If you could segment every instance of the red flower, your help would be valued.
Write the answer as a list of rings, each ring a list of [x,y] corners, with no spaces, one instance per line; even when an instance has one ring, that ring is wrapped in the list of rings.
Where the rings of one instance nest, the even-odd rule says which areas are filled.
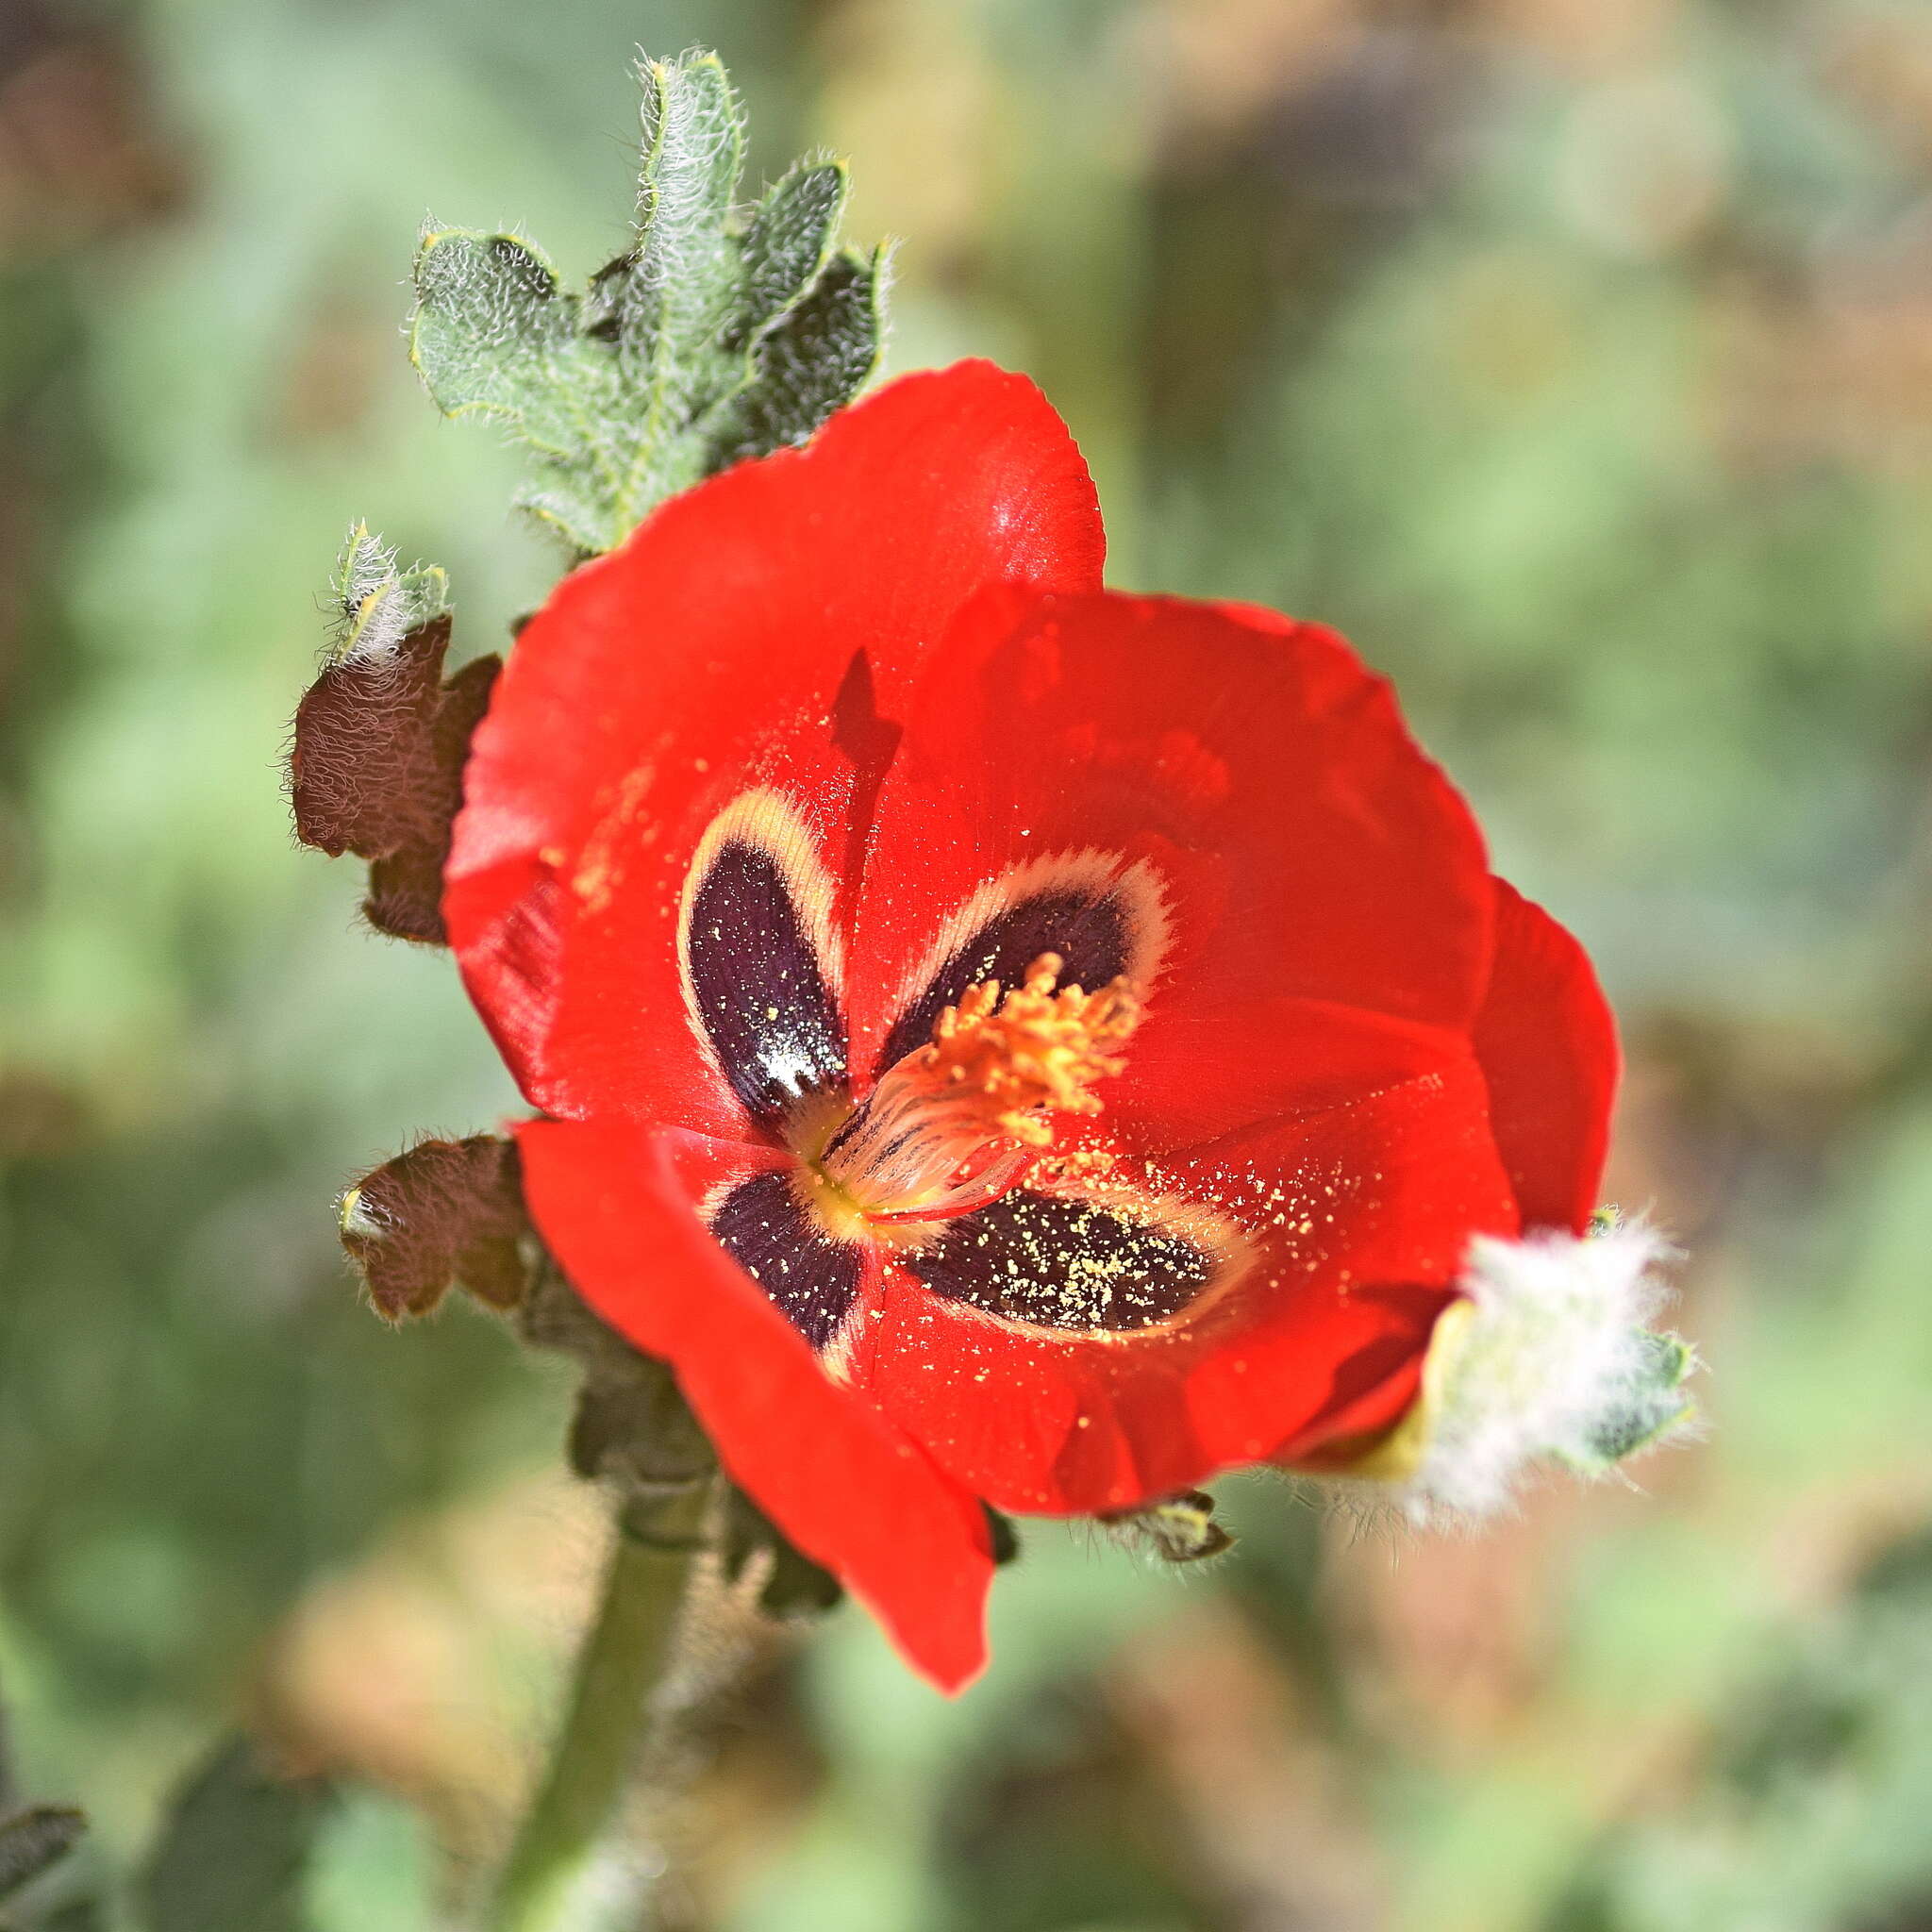
[[[1232,1463],[1341,1463],[1402,1419],[1473,1236],[1581,1225],[1594,1201],[1616,1058],[1607,1011],[1576,942],[1491,874],[1469,810],[1407,734],[1389,691],[1334,634],[1255,608],[1105,593],[1095,496],[1065,428],[1026,381],[969,363],[898,382],[831,422],[808,447],[741,467],[667,504],[620,550],[575,573],[524,633],[475,741],[447,877],[445,915],[470,990],[541,1119],[520,1129],[530,1211],[580,1291],[644,1351],[669,1358],[728,1469],[802,1549],[841,1575],[930,1677],[954,1688],[979,1668],[991,1546],[985,1512],[1108,1513],[1188,1488]]]

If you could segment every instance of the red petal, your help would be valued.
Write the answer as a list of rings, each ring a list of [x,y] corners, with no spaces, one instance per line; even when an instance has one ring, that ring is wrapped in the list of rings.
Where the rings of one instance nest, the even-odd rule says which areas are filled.
[[[701,1224],[692,1205],[749,1170],[745,1149],[692,1136],[608,1124],[537,1122],[519,1129],[528,1206],[554,1252],[585,1300],[643,1351],[672,1362],[680,1386],[731,1474],[802,1551],[839,1575],[879,1619],[908,1659],[943,1690],[958,1690],[985,1662],[984,1602],[993,1567],[985,1512],[868,1402],[830,1382],[801,1338]]]
[[[1494,882],[1497,912],[1495,960],[1473,1040],[1490,1084],[1493,1131],[1526,1225],[1551,1225],[1582,1233],[1598,1201],[1620,1061],[1614,1021],[1588,957],[1576,940],[1544,911],[1500,879]]]
[[[1001,1322],[941,1298],[903,1273],[889,1281],[854,1368],[863,1386],[958,1480],[1000,1507],[1022,1512],[1085,1513],[1119,1509],[1203,1482],[1226,1466],[1303,1457],[1327,1442],[1389,1427],[1412,1400],[1422,1357],[1474,1232],[1515,1233],[1515,1209],[1489,1134],[1483,1076],[1468,1057],[1433,1074],[1292,1124],[1270,1123],[1161,1165],[1143,1183],[1209,1206],[1243,1228],[1259,1250],[1247,1274],[1201,1312],[1171,1328],[1106,1336],[1061,1334]]]
[[[727,1133],[745,1132],[743,1117],[697,1050],[685,1013],[673,941],[683,874],[707,823],[733,797],[755,785],[781,789],[810,822],[825,868],[839,880],[863,835],[908,679],[966,599],[998,581],[1081,591],[1098,585],[1104,542],[1091,480],[1063,425],[1032,384],[978,362],[901,380],[831,421],[808,446],[737,468],[662,506],[621,549],[567,577],[521,638],[475,743],[447,875],[446,917],[468,986],[529,1099],[555,1114],[612,1111]]]
[[[1164,891],[1171,944],[1124,1075],[1104,1096],[1122,1127],[1168,1146],[1274,1112],[1301,1072],[1308,1027],[1262,1024],[1291,1001],[1363,1010],[1398,1058],[1412,1050],[1403,1029],[1465,1036],[1488,972],[1492,902],[1479,833],[1459,796],[1407,736],[1390,691],[1334,634],[1253,609],[1115,595],[1030,600],[1007,592],[975,605],[928,669],[881,798],[853,948],[867,969],[852,994],[855,1065],[861,1067],[929,967],[935,924],[988,881],[1032,860],[1094,852],[1143,862]]]
[[[1258,999],[1203,1012],[1178,993],[1160,1004],[1125,1048],[1126,1072],[1099,1091],[1110,1126],[1148,1153],[1180,1153],[1263,1120],[1288,1121],[1313,1115],[1411,1081],[1426,1079],[1468,1059],[1469,1042],[1457,1032],[1349,1006],[1304,998]]]

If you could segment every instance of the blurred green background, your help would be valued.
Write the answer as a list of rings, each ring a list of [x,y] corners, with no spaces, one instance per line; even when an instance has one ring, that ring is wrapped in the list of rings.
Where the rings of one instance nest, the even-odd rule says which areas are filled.
[[[544,541],[507,517],[512,459],[417,393],[397,336],[418,222],[521,223],[576,275],[622,245],[635,122],[629,50],[716,46],[745,92],[762,172],[822,142],[855,160],[854,237],[901,236],[894,366],[988,353],[1043,381],[1095,464],[1123,585],[1251,597],[1346,628],[1478,805],[1504,867],[1587,939],[1621,1008],[1631,1058],[1611,1191],[1687,1246],[1681,1324],[1708,1356],[1709,1441],[1640,1465],[1643,1491],[1550,1491],[1480,1540],[1362,1537],[1262,1483],[1224,1492],[1242,1548],[1209,1575],[1156,1574],[1088,1536],[1041,1527],[995,1596],[995,1671],[956,1705],[912,1682],[850,1610],[727,1710],[664,1910],[709,1932],[1906,1932],[1932,1928],[1932,8],[1901,0],[0,0],[0,1666],[16,1792],[84,1799],[97,1820],[84,1882],[125,1876],[173,1781],[240,1721],[294,1765],[341,1776],[309,1905],[319,1932],[427,1932],[457,1870],[490,1855],[540,1740],[597,1547],[596,1510],[556,1472],[567,1387],[469,1310],[391,1334],[358,1307],[331,1232],[336,1190],[415,1130],[487,1128],[514,1099],[443,958],[358,931],[358,875],[291,847],[277,748],[323,636],[316,597],[351,519],[450,569],[466,649],[492,648],[555,570]]]

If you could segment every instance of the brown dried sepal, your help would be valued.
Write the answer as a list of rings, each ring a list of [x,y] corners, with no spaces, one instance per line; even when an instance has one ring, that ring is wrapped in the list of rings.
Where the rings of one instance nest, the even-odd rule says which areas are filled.
[[[333,857],[351,852],[371,862],[371,891],[362,909],[373,925],[397,937],[430,943],[447,942],[441,913],[441,877],[472,734],[486,710],[500,661],[494,655],[475,660],[445,682],[441,673],[451,637],[451,620],[443,615],[407,633],[393,646],[348,651],[326,666],[297,707],[289,763],[291,801],[298,838]]]
[[[370,1173],[345,1194],[341,1205],[341,1239],[360,1270],[377,1312],[393,1323],[432,1312],[452,1287],[460,1287],[491,1307],[506,1311],[520,1304],[530,1283],[529,1229],[515,1143],[489,1135],[455,1141],[427,1140]]]

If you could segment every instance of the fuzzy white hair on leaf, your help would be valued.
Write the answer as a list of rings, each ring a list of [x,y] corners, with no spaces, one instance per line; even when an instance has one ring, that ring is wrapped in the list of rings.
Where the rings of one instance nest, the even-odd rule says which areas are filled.
[[[360,522],[348,531],[330,589],[338,615],[332,653],[338,661],[390,658],[408,633],[443,613],[448,608],[446,575],[441,569],[421,565],[399,571],[395,549],[387,546]]]
[[[1467,1299],[1448,1310],[1438,1326],[1416,1422],[1422,1440],[1418,1457],[1391,1500],[1417,1524],[1488,1519],[1508,1508],[1533,1465],[1551,1461],[1588,1477],[1604,1475],[1633,1452],[1682,1430],[1692,1410],[1680,1387],[1696,1364],[1689,1344],[1649,1327],[1672,1293],[1658,1270],[1675,1252],[1651,1226],[1614,1223],[1581,1239],[1545,1230],[1516,1241],[1480,1236],[1472,1242],[1459,1286]]]

